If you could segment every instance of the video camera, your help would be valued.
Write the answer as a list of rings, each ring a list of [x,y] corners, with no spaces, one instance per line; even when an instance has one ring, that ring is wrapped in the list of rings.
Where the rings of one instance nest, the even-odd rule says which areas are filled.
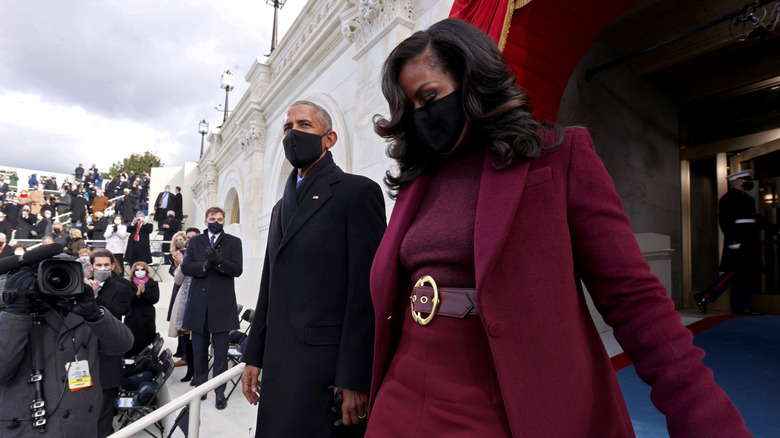
[[[84,276],[81,263],[71,259],[57,258],[62,255],[63,245],[54,243],[36,248],[27,252],[21,257],[12,256],[0,260],[0,275],[9,274],[9,278],[24,270],[30,271],[36,280],[31,288],[27,290],[6,291],[5,284],[2,285],[3,295],[3,302],[7,304],[13,302],[19,295],[28,295],[32,298],[52,297],[65,299],[74,297],[84,292]]]

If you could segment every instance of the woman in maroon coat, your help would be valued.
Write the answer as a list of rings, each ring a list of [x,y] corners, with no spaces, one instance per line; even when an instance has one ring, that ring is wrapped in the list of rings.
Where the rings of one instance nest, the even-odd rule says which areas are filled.
[[[624,437],[635,436],[618,383],[586,305],[581,280],[643,380],[652,386],[652,402],[666,417],[670,436],[750,436],[738,411],[714,381],[711,371],[700,363],[704,353],[692,345],[692,333],[683,326],[671,300],[642,257],[610,177],[595,152],[589,135],[584,129],[561,130],[535,121],[525,94],[518,89],[495,44],[477,28],[456,20],[444,20],[400,43],[385,63],[382,87],[390,108],[390,118],[375,117],[375,132],[389,140],[388,155],[396,160],[398,169],[387,174],[386,183],[398,195],[393,214],[372,266],[371,285],[376,317],[375,355],[367,437]]]

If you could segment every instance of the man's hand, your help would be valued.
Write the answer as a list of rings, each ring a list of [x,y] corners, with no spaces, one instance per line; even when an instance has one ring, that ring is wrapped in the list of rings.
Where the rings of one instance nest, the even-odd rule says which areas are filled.
[[[84,292],[73,298],[66,301],[60,300],[56,302],[56,305],[68,311],[83,317],[87,322],[94,322],[98,320],[102,317],[102,313],[97,305],[93,294],[89,287],[85,285]]]
[[[342,421],[344,425],[348,426],[357,424],[366,417],[368,406],[368,394],[342,388],[334,387],[334,395],[337,390],[341,390],[343,399],[342,404]]]
[[[260,368],[250,365],[246,365],[242,378],[242,388],[244,396],[250,404],[255,405],[259,402],[260,389],[259,388],[259,378],[261,370]]]
[[[84,278],[84,283],[90,287],[92,289],[94,298],[95,297],[97,297],[97,293],[99,286],[99,282],[96,280],[92,279]]]
[[[205,252],[206,257],[209,262],[214,266],[218,266],[222,261],[222,257],[220,252],[212,247],[206,247]]]

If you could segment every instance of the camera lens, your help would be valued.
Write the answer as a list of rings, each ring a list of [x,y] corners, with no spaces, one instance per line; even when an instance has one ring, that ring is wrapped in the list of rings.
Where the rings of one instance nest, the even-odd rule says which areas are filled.
[[[82,292],[84,287],[83,280],[84,276],[81,264],[78,261],[57,259],[49,259],[41,262],[39,266],[38,277],[38,285],[42,294],[47,295],[63,297],[75,296]]]
[[[64,290],[69,289],[72,283],[72,279],[69,272],[61,267],[58,266],[53,268],[46,273],[47,274],[45,280],[44,280],[51,289],[55,291],[60,291]]]

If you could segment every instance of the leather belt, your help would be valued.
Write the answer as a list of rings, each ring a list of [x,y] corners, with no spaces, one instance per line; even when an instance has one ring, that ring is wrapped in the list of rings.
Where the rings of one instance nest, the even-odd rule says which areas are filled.
[[[458,318],[463,318],[469,315],[478,315],[476,303],[476,290],[472,288],[452,288],[438,287],[430,276],[424,276],[417,282],[410,297],[411,309],[414,320],[422,325],[428,325],[435,315],[439,315]],[[423,318],[421,313],[429,313],[427,317]],[[424,286],[427,282],[431,286]]]

